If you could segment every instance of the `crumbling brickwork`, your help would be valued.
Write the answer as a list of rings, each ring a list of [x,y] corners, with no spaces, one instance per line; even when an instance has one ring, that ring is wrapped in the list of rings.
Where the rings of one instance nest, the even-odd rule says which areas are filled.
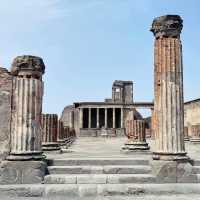
[[[11,115],[11,104],[12,86],[12,75],[4,68],[0,68],[0,147],[1,145],[0,152],[0,158],[3,159],[7,156],[10,150],[9,143],[10,145],[10,133]]]

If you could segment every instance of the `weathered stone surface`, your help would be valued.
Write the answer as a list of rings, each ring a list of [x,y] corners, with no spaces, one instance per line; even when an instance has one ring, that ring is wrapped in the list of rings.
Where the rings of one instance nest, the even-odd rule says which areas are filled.
[[[197,177],[194,173],[193,175],[193,166],[188,162],[167,161],[166,161],[152,161],[151,165],[152,167],[152,173],[156,176],[158,184],[159,183],[193,183],[198,182]]]
[[[155,75],[154,82],[154,93],[155,97],[154,106],[154,127],[156,146],[156,150],[153,157],[155,159],[169,160],[173,160],[188,159],[186,155],[184,143],[184,120],[183,97],[183,74],[182,51],[182,47],[180,38],[180,34],[182,29],[182,20],[180,16],[174,15],[167,15],[156,18],[153,22],[151,31],[153,32],[156,38],[155,41],[155,48],[154,55],[155,59],[154,64],[154,71]]]
[[[1,165],[0,166],[0,183],[3,184],[28,184],[41,183],[43,180],[45,174],[46,168],[46,163],[42,161],[23,161],[25,162],[19,161],[2,161]]]
[[[43,88],[42,75],[44,72],[45,67],[43,62],[41,58],[33,56],[20,56],[15,58],[13,62],[11,72],[14,76],[13,81],[12,106],[12,112],[11,135],[11,149],[10,156],[6,159],[11,160],[25,160],[40,159],[42,158],[41,141],[41,118],[42,106]]]
[[[126,134],[128,138],[128,140],[122,148],[123,151],[126,152],[144,151],[149,150],[149,147],[146,141],[145,128],[145,121],[141,119],[142,120],[135,120],[135,111],[130,111],[126,118],[125,125],[126,130]]]
[[[151,30],[154,34],[156,38],[163,37],[179,37],[180,34],[183,27],[182,23],[183,21],[180,16],[176,15],[167,15],[159,17],[158,17],[154,19]]]
[[[0,159],[5,159],[5,157],[9,154],[10,150],[10,145],[9,147],[10,141],[10,136],[11,116],[11,106],[12,86],[12,75],[4,68],[0,68],[0,117],[0,147],[1,145],[0,152]]]
[[[200,143],[200,124],[195,124],[197,125],[192,125],[191,128],[191,136],[190,141],[194,143]]]
[[[192,135],[192,126],[195,125],[200,124],[200,99],[195,99],[187,102],[185,102],[184,107],[184,126],[188,128],[188,136],[191,137]]]
[[[28,55],[22,55],[24,56],[19,56],[14,59],[12,64],[11,73],[16,76],[17,75],[38,75],[40,78],[45,71],[45,66],[43,61],[42,58],[34,56]]]
[[[43,150],[58,150],[60,149],[58,141],[58,118],[57,114],[42,114],[42,146]]]

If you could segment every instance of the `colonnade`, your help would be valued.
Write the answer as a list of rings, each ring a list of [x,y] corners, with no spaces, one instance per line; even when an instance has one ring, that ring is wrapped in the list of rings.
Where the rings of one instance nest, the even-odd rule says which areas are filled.
[[[79,110],[79,114],[80,118],[79,120],[80,128],[96,128],[98,129],[104,127],[105,129],[110,128],[122,128],[124,127],[123,120],[124,116],[124,112],[123,108],[108,107],[104,108],[98,108],[100,107],[92,108],[94,107],[82,108],[82,106]],[[92,109],[94,110],[96,114],[95,119],[95,125],[92,126]],[[107,110],[111,110],[112,114],[112,125],[109,124],[108,119],[109,121],[108,113],[109,111]],[[104,119],[103,120],[103,122],[101,121],[100,123],[100,118]],[[100,115],[100,110],[104,111],[103,112],[102,111]],[[117,113],[117,108],[119,112]],[[83,113],[85,112],[89,114],[87,114]],[[86,125],[85,122],[88,122]],[[119,123],[117,123],[117,119],[118,121]],[[120,122],[119,121],[120,119]]]

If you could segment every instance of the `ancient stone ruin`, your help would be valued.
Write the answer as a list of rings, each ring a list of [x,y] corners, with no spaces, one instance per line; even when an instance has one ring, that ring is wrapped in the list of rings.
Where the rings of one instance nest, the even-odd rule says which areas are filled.
[[[151,28],[155,38],[154,49],[154,102],[134,102],[133,81],[115,80],[112,86],[112,98],[108,98],[101,102],[75,102],[71,105],[65,107],[60,117],[54,113],[42,113],[43,95],[45,91],[42,77],[45,72],[45,65],[42,58],[29,55],[19,56],[14,59],[10,72],[4,68],[0,68],[0,160],[0,195],[51,198],[64,196],[71,199],[78,197],[112,196],[116,195],[127,196],[176,193],[186,194],[186,192],[199,194],[200,160],[198,156],[200,140],[200,100],[196,99],[185,103],[183,99],[183,75],[182,46],[180,37],[183,26],[183,21],[179,15],[165,15],[154,19]],[[145,119],[137,109],[151,109],[151,117]]]

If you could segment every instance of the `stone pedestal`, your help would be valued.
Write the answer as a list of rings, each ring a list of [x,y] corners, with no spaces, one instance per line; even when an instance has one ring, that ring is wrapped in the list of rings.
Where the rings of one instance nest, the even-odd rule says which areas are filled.
[[[27,184],[42,183],[43,180],[45,175],[46,169],[47,167],[45,162],[41,161],[2,161],[0,165],[0,184]]]
[[[154,128],[155,134],[156,150],[153,154],[153,159],[164,160],[187,160],[188,158],[186,155],[184,143],[184,125],[183,118],[184,114],[183,103],[183,75],[182,52],[182,47],[180,38],[180,34],[183,26],[180,16],[174,15],[168,15],[156,18],[153,22],[151,30],[154,34],[155,38],[155,55],[154,66],[155,79],[154,86],[155,93],[154,102]]]
[[[195,124],[197,125],[192,125],[191,127],[191,131],[192,137],[191,135],[190,141],[193,143],[200,143],[200,124]]]
[[[42,149],[46,151],[60,150],[60,148],[59,144],[57,140],[58,136],[58,118],[57,114],[42,114],[42,133],[43,131]]]
[[[193,167],[189,160],[183,161],[184,160],[175,161],[157,160],[153,160],[152,162],[151,160],[152,174],[155,175],[157,180],[155,181],[158,183],[198,183],[198,179],[196,174],[193,174]]]
[[[145,134],[145,121],[143,120],[134,120],[134,111],[130,111],[127,117],[125,125],[126,129],[126,135],[127,133],[128,140],[122,148],[122,150],[129,152],[141,151],[145,151],[149,150],[149,147],[146,141]]]

